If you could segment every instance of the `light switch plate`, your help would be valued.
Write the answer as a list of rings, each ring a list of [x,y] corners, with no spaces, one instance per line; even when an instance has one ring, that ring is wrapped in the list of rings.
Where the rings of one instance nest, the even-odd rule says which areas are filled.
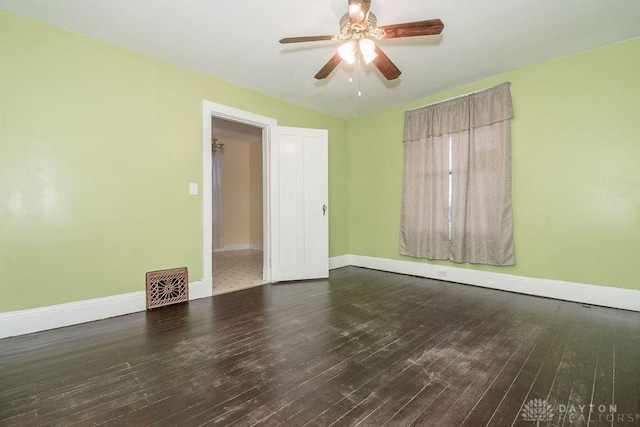
[[[189,186],[189,194],[192,195],[198,195],[198,183],[190,183]]]

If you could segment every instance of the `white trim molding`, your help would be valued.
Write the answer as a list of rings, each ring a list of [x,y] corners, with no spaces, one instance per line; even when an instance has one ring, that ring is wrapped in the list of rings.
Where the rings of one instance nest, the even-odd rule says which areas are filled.
[[[218,118],[257,127],[262,129],[263,181],[263,240],[264,244],[263,257],[263,279],[269,282],[271,274],[269,259],[270,242],[269,237],[269,229],[270,223],[268,202],[270,189],[268,153],[270,145],[269,140],[269,129],[277,124],[277,120],[269,117],[263,116],[206,100],[202,100],[202,124],[203,128],[202,163],[203,168],[202,187],[203,253],[203,289],[209,290],[208,296],[212,296],[213,284],[213,272],[211,259],[212,247],[212,177],[211,144],[213,132],[212,125],[212,117]]]
[[[353,266],[416,276],[530,295],[635,311],[640,312],[640,290],[619,288],[547,279],[543,279],[430,264],[347,254],[330,258],[330,269]],[[142,311],[146,311],[146,296],[144,290],[131,293],[18,311],[0,313],[0,339],[83,323]],[[212,292],[205,281],[189,282],[189,300],[210,297]]]
[[[83,323],[129,314],[146,310],[146,294],[143,290],[129,293],[62,304],[10,312],[0,313],[0,339]],[[206,292],[201,281],[189,282],[189,299],[193,300],[210,296],[211,290]]]
[[[347,266],[353,265],[351,259],[351,255],[340,255],[342,256],[338,256],[329,258],[329,269],[331,270],[344,267]]]
[[[211,296],[212,290],[205,289],[205,285],[203,281],[195,281],[189,283],[189,300],[192,300],[204,298]]]
[[[331,268],[337,268],[348,265],[440,280],[530,295],[634,311],[640,312],[640,290],[636,290],[548,279],[544,279],[446,266],[357,255],[345,255],[330,259]]]

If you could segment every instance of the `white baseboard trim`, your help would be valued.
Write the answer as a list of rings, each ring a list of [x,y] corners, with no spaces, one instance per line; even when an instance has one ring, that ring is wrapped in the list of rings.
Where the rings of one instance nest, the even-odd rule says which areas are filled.
[[[201,299],[206,297],[211,296],[211,290],[207,293],[204,288],[202,281],[195,281],[189,283],[189,300]]]
[[[501,273],[490,272],[416,262],[395,260],[356,255],[345,255],[337,258],[349,260],[349,265],[422,277],[453,282],[518,293],[595,305],[636,311],[640,311],[640,290],[627,289],[547,279],[534,278]]]
[[[351,260],[351,255],[341,255],[343,256],[338,256],[329,258],[329,270],[340,268],[347,266],[352,265]]]
[[[528,277],[445,266],[356,255],[342,255],[329,259],[330,270],[351,265],[355,266],[471,285],[512,292],[634,311],[640,312],[640,291],[636,290]],[[146,310],[146,296],[144,291],[130,293],[25,310],[0,313],[0,339],[123,315]],[[202,281],[189,282],[190,300],[209,297],[212,290],[206,290]]]
[[[129,293],[112,296],[23,310],[10,312],[0,313],[0,339],[83,323],[129,314],[146,310],[146,294],[143,290]],[[189,294],[190,300],[202,298],[210,296],[211,292],[207,295],[201,281],[189,282]]]
[[[228,251],[249,250],[257,250],[262,251],[263,249],[263,245],[251,244],[241,244],[239,245],[235,245],[225,246],[222,248],[217,248],[213,249],[213,252],[224,252]]]

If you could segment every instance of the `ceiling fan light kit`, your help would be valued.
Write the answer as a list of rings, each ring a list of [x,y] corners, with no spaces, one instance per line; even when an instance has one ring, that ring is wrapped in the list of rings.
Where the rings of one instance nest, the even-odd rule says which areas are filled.
[[[329,40],[342,42],[336,53],[318,72],[314,77],[318,79],[323,79],[329,76],[343,59],[350,64],[356,63],[358,52],[365,64],[373,63],[386,79],[391,80],[398,78],[401,72],[397,67],[382,51],[374,40],[433,35],[440,34],[445,26],[440,19],[435,19],[377,27],[377,17],[370,11],[371,0],[348,0],[348,13],[343,16],[340,21],[340,32],[333,36],[310,36],[285,38],[280,40],[281,44]]]
[[[342,59],[351,64],[355,63],[357,50],[359,51],[365,63],[368,64],[379,55],[375,51],[375,43],[369,39],[361,38],[356,45],[355,40],[350,40],[343,44],[338,49],[338,53]]]
[[[341,58],[346,61],[350,64],[354,64],[356,57],[356,50],[354,41],[351,40],[341,45],[338,49],[338,53]]]
[[[362,56],[366,64],[368,64],[374,60],[378,56],[375,50],[375,44],[372,40],[365,38],[359,39],[359,49]]]

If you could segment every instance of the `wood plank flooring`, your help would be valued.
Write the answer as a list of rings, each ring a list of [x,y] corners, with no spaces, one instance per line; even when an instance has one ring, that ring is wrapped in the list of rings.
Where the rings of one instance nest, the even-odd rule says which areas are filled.
[[[349,267],[332,271],[329,280],[267,285],[152,311],[13,338],[0,340],[0,425],[197,426],[201,425],[258,426],[286,425],[297,426],[514,426],[640,426],[640,313],[589,306],[357,268]]]

